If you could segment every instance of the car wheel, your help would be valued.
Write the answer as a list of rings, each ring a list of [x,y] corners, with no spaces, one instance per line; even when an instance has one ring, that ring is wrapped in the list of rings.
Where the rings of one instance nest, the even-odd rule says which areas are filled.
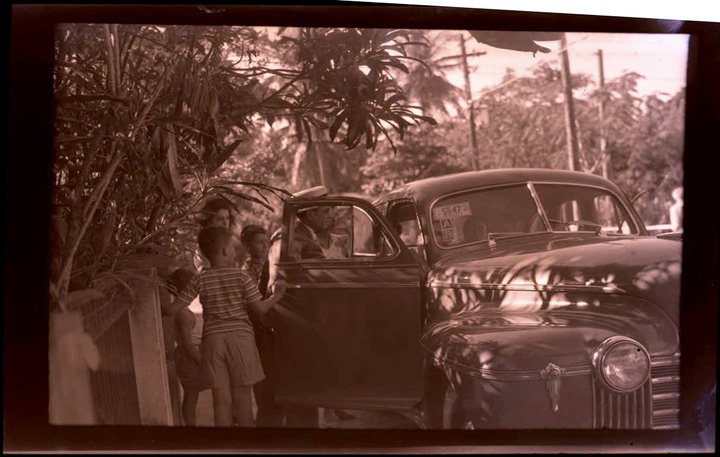
[[[469,420],[464,412],[460,398],[452,383],[448,382],[446,387],[442,410],[442,429],[473,429],[475,428],[471,420]]]

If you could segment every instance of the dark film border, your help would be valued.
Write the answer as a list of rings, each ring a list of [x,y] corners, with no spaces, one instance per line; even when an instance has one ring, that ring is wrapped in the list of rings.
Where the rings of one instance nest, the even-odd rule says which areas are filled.
[[[8,134],[5,177],[5,237],[4,442],[7,451],[207,450],[331,452],[335,450],[437,452],[492,451],[492,447],[513,445],[535,452],[610,450],[639,451],[703,450],[699,434],[703,424],[692,413],[715,383],[718,288],[719,145],[717,128],[720,123],[720,25],[704,22],[430,7],[357,4],[348,5],[212,6],[208,12],[193,5],[13,5],[9,31],[9,88],[6,92]],[[103,426],[90,427],[48,426],[47,353],[48,324],[47,295],[53,106],[52,81],[54,25],[62,22],[308,26],[398,27],[409,28],[517,30],[687,34],[691,36],[687,84],[685,171],[685,225],[681,301],[681,347],[682,351],[681,424],[680,430],[634,432],[558,430],[448,432],[409,430],[281,430]]]

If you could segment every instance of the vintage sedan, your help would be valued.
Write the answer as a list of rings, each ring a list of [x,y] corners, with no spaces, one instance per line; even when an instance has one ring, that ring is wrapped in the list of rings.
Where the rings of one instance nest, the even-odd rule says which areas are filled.
[[[299,406],[396,411],[414,419],[419,426],[429,428],[490,428],[657,429],[678,427],[679,391],[679,284],[681,269],[681,243],[651,237],[621,189],[601,177],[577,172],[534,169],[509,169],[463,173],[426,179],[407,184],[371,202],[347,196],[297,197],[285,202],[277,273],[290,287],[270,317],[275,328],[279,402]],[[299,212],[323,206],[333,207],[329,233],[345,246],[344,254],[304,260],[293,255],[300,225]]]

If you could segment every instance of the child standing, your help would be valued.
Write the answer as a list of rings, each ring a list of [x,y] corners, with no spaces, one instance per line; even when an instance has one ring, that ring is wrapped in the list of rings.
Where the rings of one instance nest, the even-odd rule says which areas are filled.
[[[282,427],[284,414],[282,407],[275,402],[277,373],[274,358],[274,330],[269,326],[263,324],[255,315],[251,313],[251,321],[254,327],[256,341],[266,378],[254,386],[254,393],[257,405],[256,427]],[[242,230],[240,239],[248,255],[243,267],[257,283],[261,294],[266,295],[269,272],[268,257],[268,241],[267,232],[262,227],[255,225],[247,225]]]
[[[202,252],[210,262],[210,267],[192,279],[185,290],[180,293],[176,301],[175,310],[185,307],[199,294],[203,309],[203,329],[201,349],[201,388],[212,388],[215,426],[232,426],[234,416],[240,426],[253,426],[252,401],[252,386],[265,378],[248,313],[248,308],[262,316],[279,301],[285,290],[285,283],[277,282],[273,296],[263,301],[254,281],[247,272],[235,267],[235,253],[231,231],[223,227],[207,227],[201,231],[198,237],[198,243]]]
[[[202,319],[198,319],[189,307],[184,307],[176,312],[174,319],[174,332],[176,343],[174,357],[177,376],[183,388],[183,394],[181,407],[183,420],[186,426],[195,426],[197,405],[201,389],[200,384],[201,378],[200,374],[201,360],[200,346],[202,330]],[[181,268],[172,273],[171,281],[176,295],[182,292],[195,275],[192,270]]]

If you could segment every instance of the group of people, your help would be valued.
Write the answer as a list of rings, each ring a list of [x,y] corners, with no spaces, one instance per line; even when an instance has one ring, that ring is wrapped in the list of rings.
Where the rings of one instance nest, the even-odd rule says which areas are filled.
[[[195,425],[199,392],[211,388],[214,422],[218,426],[253,426],[254,422],[252,403],[253,387],[266,377],[256,341],[256,329],[266,313],[284,294],[284,282],[277,282],[272,294],[261,293],[260,283],[264,264],[259,260],[267,254],[267,236],[261,227],[247,225],[241,238],[243,249],[250,254],[244,265],[239,265],[235,238],[231,230],[233,219],[231,206],[221,200],[213,200],[205,208],[197,240],[201,256],[196,264],[197,270],[179,268],[172,275],[169,282],[175,299],[165,307],[165,314],[172,317],[176,344],[173,355],[175,372],[183,388],[182,414],[185,425]],[[197,332],[198,318],[188,307],[197,297],[202,307],[201,332]]]
[[[269,284],[271,272],[268,254],[270,243],[267,231],[258,225],[247,225],[241,230],[239,246],[232,231],[234,223],[233,209],[226,200],[212,200],[204,207],[197,239],[199,252],[194,261],[194,268],[178,268],[169,277],[168,284],[173,296],[163,307],[164,321],[171,322],[172,342],[166,341],[171,395],[185,425],[197,425],[196,412],[200,392],[207,389],[212,391],[213,416],[215,426],[258,426],[262,427],[303,426],[310,421],[317,422],[317,410],[282,408],[275,402],[276,377],[273,356],[274,329],[266,322],[265,315],[282,298],[286,285],[280,280]],[[348,254],[339,252],[345,247],[323,230],[328,228],[328,208],[319,207],[299,214],[296,258],[321,258]],[[188,306],[198,299],[203,313],[197,316]],[[349,419],[354,417],[343,410],[334,410],[337,419]],[[257,417],[253,416],[253,394],[257,407]],[[176,385],[182,384],[182,396]],[[272,239],[279,240],[279,234]]]

